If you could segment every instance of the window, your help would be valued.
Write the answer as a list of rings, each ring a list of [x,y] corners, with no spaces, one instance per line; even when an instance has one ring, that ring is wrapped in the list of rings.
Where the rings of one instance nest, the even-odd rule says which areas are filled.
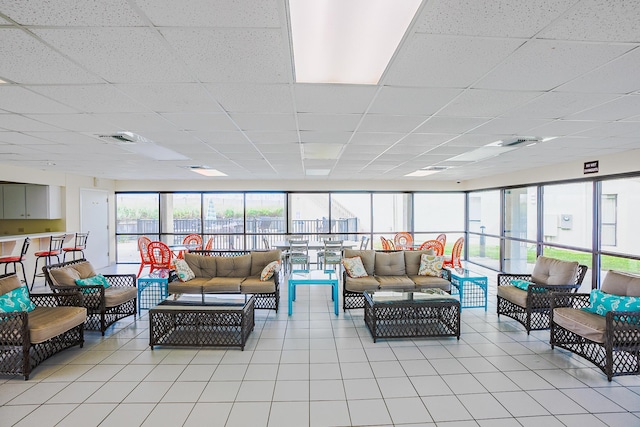
[[[602,214],[601,221],[601,242],[602,246],[616,246],[617,224],[617,194],[603,194],[601,198],[601,210]]]
[[[335,223],[334,230],[342,240],[360,240],[362,233],[370,235],[371,231],[371,193],[331,193],[331,220]]]
[[[411,231],[411,223],[410,194],[402,193],[373,193],[373,230],[375,234],[372,248],[377,249],[382,249],[380,236],[393,240],[394,235],[398,232],[405,231]]]
[[[591,248],[592,244],[593,192],[593,182],[587,182],[543,186],[543,226],[544,242],[552,243],[581,248]]]
[[[159,208],[159,194],[155,193],[121,193],[116,195],[116,231],[117,235],[116,252],[116,258],[117,262],[125,263],[130,262],[140,262],[140,257],[137,245],[137,238],[144,235],[153,240],[158,240],[160,231]]]
[[[537,222],[537,198],[538,192],[536,187],[522,187],[524,188],[505,189],[504,194],[504,244],[503,271],[511,273],[531,272],[536,258]]]
[[[638,245],[638,236],[640,232],[640,222],[636,216],[640,209],[640,176],[627,178],[606,180],[602,181],[601,212],[601,252],[613,252],[613,255],[628,254],[640,256],[640,245]]]
[[[212,249],[216,250],[244,250],[244,193],[203,193],[203,225],[202,232],[205,245],[209,238],[213,237]]]
[[[245,214],[246,249],[269,249],[275,241],[282,240],[282,234],[286,233],[285,210],[286,205],[284,193],[247,193],[245,196],[246,216]]]

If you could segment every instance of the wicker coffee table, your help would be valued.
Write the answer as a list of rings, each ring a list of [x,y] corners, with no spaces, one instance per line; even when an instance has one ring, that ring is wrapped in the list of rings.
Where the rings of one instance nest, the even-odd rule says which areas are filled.
[[[149,310],[150,332],[150,346],[153,351],[154,345],[189,346],[239,346],[243,350],[249,335],[254,327],[254,296],[250,294],[183,294],[181,295],[171,295],[155,307]]]
[[[378,338],[453,336],[460,338],[460,303],[458,299],[438,289],[430,289],[422,291],[390,292],[386,291],[365,291],[364,319],[375,343]]]

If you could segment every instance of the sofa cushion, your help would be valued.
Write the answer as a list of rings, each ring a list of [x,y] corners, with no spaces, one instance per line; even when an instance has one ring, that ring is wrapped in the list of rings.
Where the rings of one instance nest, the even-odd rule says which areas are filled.
[[[216,273],[215,277],[229,277],[242,278],[252,275],[250,274],[251,268],[251,254],[246,255],[225,257],[214,257],[216,260]]]
[[[87,316],[87,309],[83,307],[72,307],[68,306],[50,307],[44,307],[38,306],[33,311],[28,314],[29,324],[30,340],[32,344],[40,343],[48,340],[84,323]]]
[[[186,282],[182,282],[178,281],[170,282],[168,286],[168,294],[179,294],[183,293],[188,294],[198,294],[202,293],[202,287],[211,279],[208,277],[198,277]]]
[[[379,289],[379,282],[372,276],[368,276],[360,278],[352,278],[347,276],[344,285],[347,290],[351,292],[362,292],[366,290],[375,290]]]
[[[567,285],[574,284],[577,273],[578,266],[578,262],[574,262],[566,261],[540,256],[536,261],[531,277],[533,282],[541,284],[552,285]]]
[[[271,250],[269,251],[252,251],[250,257],[251,255],[251,265],[250,272],[247,276],[260,276],[261,272],[266,266],[272,262],[276,261],[280,261],[281,257],[281,250]]]
[[[420,267],[419,268],[418,275],[423,276],[427,276],[440,277],[442,273],[442,269],[444,258],[445,257],[441,256],[424,254],[421,257]]]
[[[375,256],[375,264],[374,271],[376,276],[401,276],[406,274],[404,253],[401,251],[397,252],[386,253],[382,252],[377,252]]]
[[[0,313],[21,312],[32,312],[36,307],[30,299],[28,288],[25,286],[21,286],[1,295],[0,296]]]
[[[210,278],[216,276],[216,257],[209,256],[205,256],[196,254],[184,253],[184,259],[191,270],[192,270],[196,277],[205,277]]]
[[[240,287],[240,291],[243,293],[275,293],[275,280],[273,277],[264,281],[258,277],[252,276],[246,278],[241,282]]]
[[[17,276],[18,275],[13,274],[0,279],[0,295],[6,294],[8,292],[14,289],[16,289],[22,286],[20,281]]]
[[[637,297],[640,296],[640,276],[629,273],[611,270],[607,272],[607,274],[601,286],[601,291],[611,294],[623,296],[633,296]]]
[[[239,293],[240,291],[241,284],[245,277],[215,277],[208,280],[203,286],[203,293]]]
[[[602,316],[579,309],[563,307],[553,309],[553,322],[562,327],[592,341],[600,343],[604,343],[604,339],[606,328],[606,318]]]
[[[342,263],[348,276],[352,278],[356,278],[365,277],[369,276],[363,264],[360,256],[357,256],[349,258],[343,258]]]
[[[405,263],[406,274],[409,276],[413,276],[418,274],[419,269],[421,260],[421,254],[436,255],[432,248],[427,250],[410,250],[404,251]]]
[[[76,280],[82,279],[78,271],[70,266],[60,268],[54,268],[49,271],[50,275],[54,282],[54,285],[61,286],[77,286]]]
[[[375,277],[379,284],[380,289],[411,289],[415,288],[415,284],[408,276],[404,275],[395,275],[391,276],[375,276]]]
[[[126,302],[137,298],[137,288],[130,286],[112,286],[104,290],[105,298],[105,307],[115,307],[121,304]]]
[[[451,291],[451,283],[447,280],[441,277],[427,276],[412,275],[408,276],[415,284],[416,288],[426,289],[437,288],[447,292]]]
[[[521,307],[526,307],[527,291],[518,288],[513,286],[497,286],[497,295]]]
[[[366,271],[369,276],[374,276],[375,259],[376,253],[374,250],[364,250],[344,249],[344,258],[352,258],[356,256],[360,256],[364,267]]]
[[[195,274],[188,264],[184,259],[177,259],[174,264],[177,276],[180,281],[185,282],[192,279],[196,277]]]

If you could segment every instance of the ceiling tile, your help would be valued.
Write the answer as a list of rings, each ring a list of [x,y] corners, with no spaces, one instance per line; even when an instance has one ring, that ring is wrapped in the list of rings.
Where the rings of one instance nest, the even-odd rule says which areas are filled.
[[[591,121],[581,121],[561,120],[557,120],[531,129],[529,134],[533,136],[545,137],[564,136],[582,132],[592,128],[597,127],[599,123]]]
[[[486,122],[487,122],[487,118],[461,117],[432,116],[422,125],[416,130],[416,133],[464,133],[469,131]]]
[[[377,90],[376,86],[364,85],[311,84],[306,84],[302,83],[294,85],[296,108],[298,112],[344,114],[354,113],[358,114],[366,111],[374,96]]]
[[[92,132],[98,134],[107,133],[113,131],[113,126],[91,114],[35,114],[26,116],[36,120],[56,126],[63,129],[79,132]]]
[[[300,131],[300,142],[307,143],[339,143],[344,144],[348,142],[353,134],[353,132],[327,131]]]
[[[565,117],[570,113],[582,111],[610,101],[619,97],[619,95],[583,93],[566,93],[554,91],[542,94],[521,106],[517,106],[504,113],[504,117],[531,118],[531,119],[540,118],[557,119]]]
[[[417,115],[430,115],[434,114],[451,101],[455,96],[459,95],[462,91],[458,89],[436,88],[419,88],[395,87],[385,86],[380,91],[376,97],[368,112],[376,114]]]
[[[612,101],[584,111],[568,115],[567,118],[573,120],[622,120],[640,114],[640,95],[627,95]]]
[[[361,120],[362,116],[357,114],[327,114],[305,113],[300,113],[297,115],[299,130],[304,131],[312,130],[319,131],[344,132],[350,132],[354,131]]]
[[[535,92],[507,91],[493,91],[473,89],[466,91],[440,112],[440,115],[447,116],[476,117],[490,117],[502,115],[510,110],[527,102],[539,95]]]
[[[121,27],[130,26],[138,26],[145,24],[126,0],[104,0],[93,2],[80,2],[69,0],[43,1],[28,1],[2,2],[2,13],[10,16],[15,21],[22,25],[53,26],[117,26]]]
[[[163,113],[160,115],[181,129],[189,131],[193,130],[202,131],[235,131],[238,129],[229,116],[223,113],[197,113]]]
[[[510,118],[496,118],[470,131],[473,134],[493,134],[497,133],[502,134],[525,135],[529,129],[531,129],[549,122],[549,119]]]
[[[296,130],[296,122],[293,114],[265,114],[243,113],[232,113],[230,116],[240,128],[241,130],[254,131],[292,131]]]
[[[104,114],[95,114],[94,116],[99,119],[111,124],[118,130],[130,131],[136,133],[142,133],[150,131],[155,131],[160,132],[177,130],[175,125],[174,125],[158,114],[152,113],[106,113]]]
[[[365,145],[390,145],[396,142],[401,139],[404,135],[403,133],[379,132],[380,133],[372,132],[365,132],[359,131],[354,134],[349,144],[358,146]]]
[[[299,139],[297,131],[281,132],[267,132],[247,131],[246,134],[248,138],[252,141],[257,144],[272,144],[293,143],[297,143]]]
[[[408,116],[394,115],[372,114],[367,114],[364,118],[358,130],[364,132],[409,132],[413,130],[426,120],[427,116]]]
[[[16,113],[68,113],[76,111],[59,103],[32,92],[21,87],[9,85],[0,85],[0,109]]]
[[[0,129],[16,131],[60,131],[60,128],[19,115],[11,114],[0,114]]]
[[[105,84],[97,84],[95,85],[59,85],[31,86],[30,89],[35,92],[69,106],[79,111],[94,113],[113,113],[146,112],[150,109],[135,101],[113,85]]]
[[[117,85],[118,88],[128,96],[141,104],[145,105],[149,110],[161,113],[169,113],[173,112],[180,113],[190,112],[197,113],[218,113],[222,111],[217,101],[204,90],[202,86],[198,84],[134,84],[132,85]]]
[[[269,111],[273,113],[294,113],[293,101],[290,86],[285,84],[267,85],[243,83],[244,84],[228,83],[226,84],[209,84],[205,85],[210,91],[226,112],[258,112]]]

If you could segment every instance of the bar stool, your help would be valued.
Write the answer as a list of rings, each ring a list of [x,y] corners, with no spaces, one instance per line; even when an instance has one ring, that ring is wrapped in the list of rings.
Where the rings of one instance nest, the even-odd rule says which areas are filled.
[[[73,252],[73,260],[76,260],[76,252],[80,252],[83,256],[80,258],[85,258],[84,251],[86,248],[87,239],[90,232],[84,233],[75,233],[74,246],[70,247],[63,247],[62,249],[64,253],[63,258],[63,262],[67,261],[66,260],[66,255]]]
[[[19,256],[10,256],[0,257],[0,264],[5,264],[5,274],[7,274],[8,265],[11,264],[13,265],[14,273],[18,274],[17,273],[16,264],[19,263],[22,269],[24,281],[28,287],[28,282],[26,276],[26,272],[23,263],[28,249],[30,244],[30,238],[26,237],[24,241],[22,247],[21,252]]]
[[[49,243],[49,249],[47,250],[35,252],[36,259],[33,280],[31,284],[31,291],[35,283],[36,277],[44,277],[44,274],[37,274],[38,268],[38,261],[43,258],[45,259],[45,265],[52,265],[51,261],[54,256],[59,264],[60,261],[59,256],[62,252],[62,248],[66,235],[61,235],[59,236],[51,236]]]

